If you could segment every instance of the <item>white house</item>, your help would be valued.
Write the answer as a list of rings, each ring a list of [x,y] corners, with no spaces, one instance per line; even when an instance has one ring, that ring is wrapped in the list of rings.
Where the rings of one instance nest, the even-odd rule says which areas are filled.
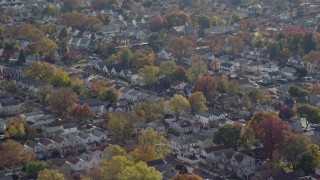
[[[279,67],[275,64],[271,62],[269,63],[265,63],[267,64],[262,65],[261,70],[265,72],[275,72],[279,71]]]
[[[64,124],[60,126],[60,130],[62,130],[64,134],[72,133],[77,132],[78,128],[77,124],[75,123],[67,123],[69,124]]]
[[[70,156],[66,158],[66,161],[70,166],[73,171],[78,172],[86,169],[87,167],[88,169],[87,164],[84,160],[83,160],[78,157],[77,157]]]

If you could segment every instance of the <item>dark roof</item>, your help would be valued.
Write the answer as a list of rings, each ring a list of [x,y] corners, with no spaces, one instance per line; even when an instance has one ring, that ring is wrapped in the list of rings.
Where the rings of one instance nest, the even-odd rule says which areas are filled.
[[[212,115],[210,113],[201,111],[198,111],[197,114],[198,115],[202,117],[204,117],[208,118]]]
[[[77,124],[75,123],[67,123],[69,124],[64,124],[61,126],[65,129],[73,128],[77,127]]]
[[[32,148],[34,148],[37,144],[35,141],[29,140],[26,142],[26,145]]]
[[[217,145],[219,146],[212,147],[204,148],[204,150],[206,153],[210,153],[216,151],[222,150],[228,148],[226,146],[222,145]]]
[[[224,113],[222,113],[222,112],[216,109],[214,109],[210,108],[207,112],[215,116],[219,116]]]
[[[44,145],[49,145],[51,142],[49,139],[45,138],[41,138],[39,142]]]
[[[77,164],[80,160],[78,157],[70,156],[66,158],[66,161],[70,162],[72,164]]]
[[[158,160],[154,160],[148,161],[146,162],[148,166],[155,166],[165,164],[167,163],[162,159],[156,159]]]
[[[271,179],[276,180],[292,180],[297,179],[306,175],[302,172],[288,172],[290,173],[283,174],[276,176],[275,176]]]
[[[56,158],[51,160],[51,164],[57,167],[61,167],[65,165],[66,163],[67,162],[63,159],[60,159]]]
[[[63,138],[59,136],[55,136],[51,139],[54,141],[58,143],[60,143],[64,141],[64,138]]]
[[[12,106],[20,104],[20,102],[15,99],[11,98],[7,98],[5,99],[0,99],[0,104],[3,106]]]
[[[226,62],[222,63],[221,62],[221,66],[229,68],[233,66],[233,64]]]

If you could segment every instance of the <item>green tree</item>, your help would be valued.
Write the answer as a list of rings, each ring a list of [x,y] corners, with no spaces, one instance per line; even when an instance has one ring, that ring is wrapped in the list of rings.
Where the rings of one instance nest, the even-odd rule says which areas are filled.
[[[308,54],[310,51],[318,49],[317,48],[317,41],[315,39],[313,34],[311,33],[306,33],[303,38],[302,40],[302,44],[303,48],[305,54]]]
[[[135,149],[132,153],[132,155],[136,162],[143,161],[148,161],[157,159],[162,158],[168,154],[168,150],[166,144],[167,141],[165,137],[159,132],[152,130],[143,130],[139,136],[138,143],[137,147]]]
[[[108,88],[100,93],[98,97],[99,100],[108,101],[112,103],[117,102],[120,96],[120,93],[113,87],[108,87]]]
[[[49,165],[43,161],[33,161],[29,162],[26,166],[26,171],[34,177],[37,177],[38,172],[43,170],[49,168]]]
[[[320,123],[320,110],[317,108],[311,105],[307,104],[301,104],[303,105],[298,105],[297,110],[298,115],[302,118],[305,118],[306,120],[306,125],[305,130],[307,130],[310,124],[316,124]]]
[[[60,31],[59,36],[60,37],[68,37],[69,34],[67,28],[65,27]]]
[[[53,75],[50,80],[50,83],[55,87],[65,87],[69,85],[70,83],[70,79],[67,72],[59,69],[57,69]]]
[[[147,85],[148,85],[150,91],[152,85],[153,85],[158,82],[158,76],[160,71],[159,67],[153,66],[146,66],[141,69],[140,70],[140,74],[143,79],[144,83]]]
[[[18,63],[20,65],[22,65],[26,63],[26,58],[23,50],[21,49],[19,54]]]
[[[179,120],[179,117],[181,113],[189,110],[190,105],[188,100],[184,97],[180,95],[176,94],[168,101],[168,107],[175,115],[177,120]]]
[[[161,63],[160,66],[160,75],[163,76],[165,77],[163,78],[171,78],[173,74],[174,74],[178,67],[174,61],[165,61]]]
[[[188,97],[188,99],[190,106],[191,111],[193,114],[200,110],[202,111],[206,111],[207,109],[206,103],[206,99],[203,94],[202,92],[196,92],[192,94]]]
[[[201,29],[203,29],[210,28],[211,24],[211,18],[208,16],[204,14],[200,14],[196,16],[192,19],[196,22],[193,22]]]
[[[251,101],[256,103],[257,102],[258,102],[261,96],[261,91],[260,91],[256,88],[253,89],[253,90],[248,93],[249,98],[250,96]]]
[[[143,179],[150,180],[161,180],[162,178],[162,174],[153,167],[150,167],[144,162],[141,161],[136,164],[135,165],[126,167],[121,173],[121,178],[119,179],[128,180],[139,180]]]
[[[213,141],[217,144],[222,144],[228,147],[231,147],[236,148],[237,146],[238,141],[240,138],[241,129],[232,125],[225,125],[221,127],[215,132]]]
[[[125,150],[120,146],[118,145],[111,144],[104,149],[104,153],[106,154],[106,158],[107,160],[111,160],[113,158],[111,157],[118,156],[127,156],[127,154]]]
[[[309,93],[308,91],[300,88],[296,86],[290,86],[289,91],[288,91],[290,95],[290,96],[295,97],[304,97],[308,95]]]
[[[300,169],[305,173],[308,174],[314,173],[316,167],[319,166],[320,162],[320,153],[319,146],[315,144],[314,144],[307,146],[307,151],[303,154],[297,166]]]
[[[5,89],[8,93],[9,91],[13,96],[13,94],[18,92],[18,87],[15,81],[11,81],[7,82],[7,83],[5,87]]]
[[[65,177],[56,170],[49,169],[45,169],[41,171],[38,174],[38,180],[65,180]]]
[[[297,134],[290,134],[290,135],[285,137],[283,142],[280,146],[280,148],[283,154],[287,161],[289,161],[291,164],[293,169],[297,169],[297,165],[301,158],[303,154],[304,153],[305,153],[309,144],[309,142],[307,142],[303,135]]]
[[[203,61],[202,60],[197,58],[198,59],[193,59],[191,62],[191,66],[187,72],[188,78],[190,81],[194,82],[199,79],[203,77],[207,72],[208,70],[207,68],[207,64]]]
[[[50,95],[52,89],[50,88],[45,87],[41,88],[38,92],[38,95],[37,96],[39,100],[43,107],[47,106],[46,105],[47,100],[49,96],[49,93]]]
[[[111,160],[102,160],[100,163],[98,168],[97,169],[98,178],[96,179],[110,180],[121,179],[121,174],[126,167],[133,166],[134,164],[134,162],[127,156],[113,156]]]

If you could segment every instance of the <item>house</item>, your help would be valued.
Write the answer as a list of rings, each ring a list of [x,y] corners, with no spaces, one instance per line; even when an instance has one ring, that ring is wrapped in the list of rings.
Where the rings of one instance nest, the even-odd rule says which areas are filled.
[[[15,99],[11,98],[3,98],[5,99],[0,99],[0,114],[7,115],[12,115],[21,113],[24,109],[23,110],[22,105],[24,103],[22,103]]]
[[[232,63],[226,62],[222,63],[221,63],[220,67],[220,71],[226,74],[233,74],[235,70],[235,67]]]
[[[262,64],[261,61],[252,61],[247,65],[249,66],[246,66],[245,70],[252,73],[260,72],[262,68]]]
[[[213,121],[220,120],[220,119],[224,119],[225,118],[225,114],[223,112],[216,109],[211,108],[206,111],[212,115],[211,117]]]
[[[171,128],[180,133],[188,133],[192,132],[193,128],[192,127],[192,123],[190,121],[186,120],[171,121],[168,119],[164,120],[169,124],[169,128]]]
[[[177,155],[181,158],[185,157],[187,158],[191,156],[195,157],[197,155],[201,152],[200,151],[197,140],[190,135],[182,135],[178,136],[170,136],[168,140],[168,144],[167,145],[172,155]]]
[[[320,97],[317,95],[311,95],[307,96],[308,103],[314,106],[319,108],[320,106]]]
[[[57,151],[56,146],[57,148],[57,143],[56,145],[55,141],[52,140],[47,138],[41,138],[39,141],[39,143],[43,148],[45,155],[46,156],[51,156],[52,154],[52,152]]]
[[[172,57],[173,59],[171,52],[167,49],[166,48],[162,49],[159,53],[158,51],[157,56],[161,59],[168,60],[172,60]]]
[[[172,168],[170,163],[170,165],[166,163],[166,161],[162,159],[158,159],[149,161],[146,162],[148,166],[153,167],[161,173],[163,177],[163,179],[171,179],[175,177],[179,172],[180,171],[176,170],[173,166]],[[167,156],[167,158],[171,158],[169,157]]]
[[[2,74],[3,78],[7,79],[5,80],[10,80],[15,79],[21,77],[22,74],[20,70],[15,68],[9,67],[4,68],[2,70]]]
[[[93,168],[96,168],[98,166],[99,162],[98,158],[96,157],[92,154],[87,153],[83,153],[78,157],[81,159],[85,162],[85,166],[89,169],[87,169],[88,171]]]
[[[105,113],[106,113],[105,104],[103,101],[100,101],[96,99],[80,99],[79,102],[81,105],[86,104],[90,107],[95,114],[102,115]]]
[[[26,140],[28,141],[24,144],[24,148],[27,150],[30,150],[34,152],[36,155],[38,159],[42,159],[44,156],[44,150],[45,150],[43,146],[39,143],[31,140]]]
[[[71,168],[70,164],[65,161],[67,160],[62,159],[54,158],[56,159],[52,159],[48,160],[48,164],[50,164],[52,169],[56,170],[60,173],[63,174],[66,179],[71,179]]]
[[[230,160],[231,164],[227,167],[229,171],[235,174],[237,174],[238,177],[248,176],[254,173],[255,171],[255,158],[249,156],[238,152],[232,156]]]
[[[156,120],[158,121],[154,121],[147,124],[147,128],[146,128],[147,130],[152,129],[155,131],[163,133],[165,133],[165,126],[162,122],[161,120]]]
[[[87,169],[88,167],[87,168],[87,163],[83,160],[78,157],[70,156],[65,159],[66,161],[70,166],[72,171],[77,172],[83,171]]]
[[[44,81],[31,78],[27,77],[16,78],[16,83],[20,88],[20,92],[32,97],[37,97],[40,90],[44,88],[50,88],[53,86],[51,85],[50,85]]]
[[[293,81],[297,79],[296,73],[296,69],[289,67],[284,67],[283,69],[282,67],[280,71],[283,77],[288,80]]]
[[[269,63],[263,64],[261,68],[261,71],[270,73],[271,72],[278,72],[279,71],[279,67],[275,64],[271,62]]]
[[[207,112],[199,111],[195,114],[197,115],[195,116],[199,118],[201,123],[205,126],[207,126],[212,119],[213,119],[211,114]]]
[[[5,132],[6,128],[6,121],[0,118],[0,134],[3,134]]]
[[[141,92],[136,90],[133,90],[127,94],[126,95],[126,99],[130,102],[136,102],[138,100],[138,96],[142,93]]]
[[[301,57],[299,56],[293,56],[289,57],[286,64],[291,67],[298,68],[304,67],[303,66],[303,62]]]
[[[66,153],[68,149],[70,149],[71,142],[67,139],[61,136],[57,135],[55,136],[54,136],[50,139],[56,143],[56,147],[59,153],[64,154]]]
[[[68,124],[64,124],[60,126],[60,130],[63,131],[64,134],[73,133],[78,131],[78,127],[76,123],[66,123]]]
[[[37,61],[38,59],[38,57],[36,56],[29,55],[25,58],[26,64],[26,65],[30,65]]]
[[[285,172],[283,168],[275,168],[273,169],[268,169],[259,171],[254,174],[254,176],[250,179],[255,180],[266,180],[273,179],[273,177],[286,173]]]
[[[102,146],[103,146],[107,145],[109,140],[107,135],[101,130],[99,130],[97,128],[93,129],[87,132],[93,136],[95,142],[96,142]]]
[[[274,82],[276,80],[281,79],[281,73],[277,71],[272,71],[274,72],[268,72],[263,75],[263,80],[264,78],[265,82]]]

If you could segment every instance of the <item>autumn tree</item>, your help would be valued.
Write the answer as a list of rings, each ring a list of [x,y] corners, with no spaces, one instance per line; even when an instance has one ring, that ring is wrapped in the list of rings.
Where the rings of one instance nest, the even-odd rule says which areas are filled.
[[[57,69],[53,75],[50,79],[50,83],[55,87],[65,87],[69,85],[70,84],[70,80],[69,76],[67,72],[60,69]]]
[[[315,69],[319,67],[320,63],[319,65],[320,59],[320,51],[310,51],[309,53],[304,56],[303,55],[303,60],[306,62],[311,64],[311,67],[310,67],[313,73]]]
[[[256,133],[256,137],[262,142],[265,155],[265,157],[270,159],[271,161],[273,158],[273,154],[277,147],[283,142],[286,135],[290,133],[289,129],[288,128],[288,123],[284,121],[277,119],[266,119],[261,121],[256,125],[255,129]]]
[[[162,178],[162,174],[153,167],[149,167],[145,162],[141,161],[135,164],[136,165],[126,167],[122,172],[121,175],[121,179],[125,180],[140,179],[161,180]]]
[[[240,37],[236,36],[232,36],[227,39],[226,44],[229,48],[229,52],[233,54],[241,53],[244,49],[245,44],[243,40]]]
[[[12,94],[13,96],[13,94],[18,92],[18,87],[15,81],[8,81],[10,82],[6,82],[6,84],[4,88],[6,89],[4,90]]]
[[[64,25],[73,27],[79,29],[84,30],[88,30],[95,31],[100,28],[103,24],[99,18],[98,17],[88,16],[87,14],[76,12],[72,12],[74,13],[65,13],[61,15],[61,23]]]
[[[155,16],[151,18],[149,22],[149,29],[153,32],[157,32],[161,30],[163,28],[165,28],[166,23],[164,18],[160,16]]]
[[[208,16],[204,14],[201,14],[197,15],[193,17],[192,16],[193,23],[201,29],[203,29],[210,28],[211,24],[211,18]]]
[[[61,88],[53,90],[52,90],[47,101],[49,108],[53,113],[59,116],[67,116],[68,112],[77,104],[78,100],[78,96],[69,88]]]
[[[44,9],[43,8],[42,14],[47,16],[51,16],[53,17],[58,15],[59,11],[58,7],[52,4],[47,5]]]
[[[27,48],[27,53],[36,56],[38,59],[38,56],[41,56],[50,54],[54,53],[57,48],[58,48],[57,44],[53,41],[47,38],[44,38],[40,40],[33,44],[28,45]]]
[[[188,100],[184,97],[180,95],[176,94],[168,101],[167,105],[168,103],[168,108],[173,112],[176,117],[177,120],[179,120],[179,117],[181,113],[189,110],[190,105]]]
[[[38,79],[43,80],[49,82],[51,78],[52,78],[56,71],[57,70],[55,66],[44,62],[36,61],[38,62],[33,63],[28,69],[26,73],[27,75],[28,76],[34,78],[40,78]]]
[[[108,101],[112,103],[117,102],[120,96],[120,94],[117,89],[116,89],[113,87],[109,87],[107,88],[99,94],[98,99],[105,101]]]
[[[61,174],[56,170],[49,169],[45,169],[41,171],[38,174],[38,180],[65,180],[65,178],[63,174]]]
[[[126,149],[124,149],[120,146],[115,144],[111,144],[104,149],[104,154],[105,152],[106,156],[105,158],[108,160],[110,160],[113,158],[111,157],[118,156],[127,156],[127,154],[125,150]]]
[[[238,141],[240,138],[241,130],[242,129],[233,125],[225,125],[221,127],[215,132],[213,141],[217,144],[222,144],[228,147],[231,147],[236,148],[237,146]]]
[[[84,123],[82,122],[93,117],[94,116],[94,112],[93,111],[89,105],[85,103],[85,104],[82,105],[78,104],[71,110],[70,115],[76,119],[79,121],[77,122]]]
[[[290,96],[295,97],[304,97],[308,95],[308,91],[303,89],[296,86],[290,86],[289,90],[288,91],[290,95]]]
[[[280,119],[277,113],[273,112],[255,112],[253,116],[249,121],[248,125],[251,129],[255,130],[256,129],[256,125],[262,121],[268,119],[276,119],[280,120]]]
[[[218,94],[217,89],[217,81],[214,77],[210,76],[205,76],[199,79],[194,83],[194,87],[193,92],[202,92],[206,98],[208,100],[206,101],[212,102],[213,98],[214,100],[216,96],[217,97]]]
[[[202,92],[196,92],[192,94],[188,97],[189,105],[190,103],[190,109],[193,114],[200,110],[202,111],[206,111],[207,109],[206,103],[206,99],[203,94]]]
[[[34,152],[25,150],[24,146],[19,143],[12,140],[8,140],[6,141],[0,145],[0,155],[1,153],[0,160],[0,167],[4,167],[11,168],[12,170],[13,173],[15,169],[15,168],[19,166],[24,165],[28,162],[32,161],[36,156]]]
[[[5,133],[7,137],[21,138],[23,138],[25,135],[25,120],[19,115],[12,117],[6,119],[6,129]]]
[[[136,125],[136,121],[134,116],[131,115],[133,114],[119,113],[121,112],[117,112],[113,113],[109,113],[108,115],[108,119],[107,123],[108,131],[111,133],[113,142],[122,143],[124,143],[125,140],[130,137],[134,130]]]
[[[133,56],[130,60],[130,64],[134,67],[138,69],[140,69],[144,67],[145,66],[152,66],[155,58],[155,55],[152,49],[150,47],[149,49],[145,49],[136,51]]]
[[[158,82],[158,76],[160,71],[159,67],[155,66],[146,66],[141,69],[140,70],[140,74],[143,79],[144,83],[147,85],[148,85],[150,91],[152,85],[153,85]]]
[[[143,161],[148,161],[157,159],[162,158],[168,153],[168,148],[167,150],[166,143],[167,141],[165,137],[159,132],[152,130],[143,130],[139,136],[137,148],[136,146],[135,150],[131,153],[134,158],[136,162]]]
[[[26,171],[34,177],[37,177],[38,173],[43,170],[49,168],[49,165],[43,161],[33,161],[29,162],[26,166]]]
[[[108,86],[109,82],[108,80],[100,78],[96,78],[94,79],[93,79],[89,85],[89,87],[88,87],[90,91],[90,93],[89,91],[91,97],[94,98],[98,97],[103,91],[105,91]]]
[[[301,158],[303,154],[304,153],[305,153],[309,144],[309,143],[305,138],[303,135],[297,134],[290,134],[284,138],[284,141],[280,144],[279,148],[286,160],[290,162],[293,169],[297,169],[297,165]]]
[[[191,66],[188,70],[187,72],[188,78],[190,81],[194,82],[202,77],[207,73],[208,69],[207,70],[207,65],[203,60],[196,58],[197,59],[192,59],[191,62]]]
[[[194,43],[190,40],[188,40],[184,38],[173,38],[169,41],[168,45],[168,49],[169,48],[173,56],[179,61],[181,61],[183,56],[187,54],[191,53],[192,50],[194,46]]]
[[[310,124],[318,124],[320,121],[320,112],[319,108],[313,106],[308,104],[301,104],[303,105],[298,105],[297,109],[297,113],[301,118],[305,118],[306,125],[305,130],[307,130]]]
[[[161,120],[164,116],[164,105],[162,102],[158,103],[147,100],[144,101],[139,103],[137,103],[133,106],[132,111],[133,112],[142,120],[146,122],[150,122],[158,120]]]
[[[38,100],[39,100],[41,105],[44,107],[46,106],[47,100],[49,96],[49,95],[51,92],[51,88],[48,88],[44,87],[40,89],[39,90],[37,94]]]

